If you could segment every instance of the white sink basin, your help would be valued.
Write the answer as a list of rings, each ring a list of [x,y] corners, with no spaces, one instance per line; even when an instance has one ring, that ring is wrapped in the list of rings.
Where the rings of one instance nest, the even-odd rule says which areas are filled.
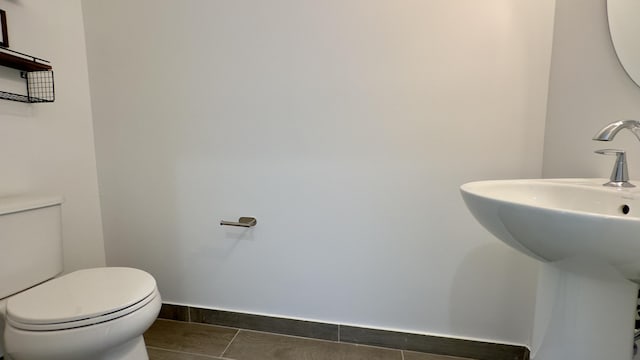
[[[538,179],[533,180],[506,180],[473,182],[462,185],[461,190],[465,203],[473,215],[485,228],[502,241],[525,254],[546,262],[554,262],[577,256],[596,258],[613,266],[627,279],[640,280],[640,188],[620,189],[602,186],[606,179]]]

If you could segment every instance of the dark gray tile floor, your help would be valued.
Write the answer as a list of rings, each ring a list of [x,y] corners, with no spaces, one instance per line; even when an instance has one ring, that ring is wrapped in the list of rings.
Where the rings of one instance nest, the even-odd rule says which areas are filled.
[[[224,327],[159,319],[152,326],[145,334],[145,341],[148,349],[150,360],[205,360],[209,359],[242,360],[473,360],[453,357],[405,351],[298,337]]]

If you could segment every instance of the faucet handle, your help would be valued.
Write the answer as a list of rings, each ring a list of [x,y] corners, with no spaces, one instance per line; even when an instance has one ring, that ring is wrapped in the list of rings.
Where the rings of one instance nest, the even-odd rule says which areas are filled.
[[[593,151],[596,152],[594,153],[605,155],[613,155],[625,157],[626,152],[624,150],[616,149],[601,149]]]
[[[604,186],[619,187],[635,187],[635,185],[629,183],[628,166],[627,168],[626,154],[624,150],[614,149],[602,149],[594,151],[595,153],[605,155],[616,155],[616,160],[610,177],[610,181],[604,184]]]

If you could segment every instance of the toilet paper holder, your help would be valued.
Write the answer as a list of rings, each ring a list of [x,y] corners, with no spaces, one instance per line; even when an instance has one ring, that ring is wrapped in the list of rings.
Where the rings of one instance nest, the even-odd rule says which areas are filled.
[[[251,227],[256,226],[257,222],[256,218],[252,217],[240,217],[237,222],[236,222],[221,220],[220,223],[221,226],[230,226],[247,227]]]

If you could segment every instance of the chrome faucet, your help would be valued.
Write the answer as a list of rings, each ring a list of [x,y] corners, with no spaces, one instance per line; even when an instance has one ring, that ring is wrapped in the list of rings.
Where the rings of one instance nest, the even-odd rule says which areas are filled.
[[[621,150],[609,149],[605,149],[601,150],[596,150],[595,153],[606,155],[616,155],[616,160],[610,177],[610,181],[604,184],[604,186],[621,187],[636,187],[632,184],[628,182],[629,179],[625,152]],[[612,141],[618,132],[623,129],[629,129],[640,141],[640,121],[632,120],[624,120],[610,123],[600,130],[594,135],[593,140],[600,141]]]
[[[594,135],[593,140],[600,141],[611,141],[621,129],[629,129],[640,141],[640,121],[632,120],[624,120],[610,123],[600,130]]]

